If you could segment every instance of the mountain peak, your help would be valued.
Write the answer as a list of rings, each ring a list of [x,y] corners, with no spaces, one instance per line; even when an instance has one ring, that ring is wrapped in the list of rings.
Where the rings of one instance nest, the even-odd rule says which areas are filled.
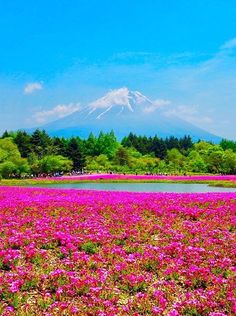
[[[215,141],[219,141],[219,137],[215,136],[180,118],[176,115],[165,115],[165,106],[171,105],[171,101],[160,99],[153,101],[138,91],[132,91],[125,87],[111,90],[102,97],[90,103],[86,106],[70,115],[48,124],[43,127],[47,130],[50,131],[55,135],[61,135],[65,136],[76,135],[83,137],[87,137],[91,131],[96,135],[101,131],[107,132],[113,130],[120,139],[130,132],[133,132],[139,135],[144,135],[151,136],[156,134],[160,137],[167,137],[172,136],[181,137],[185,135],[189,135],[195,140],[201,139]]]
[[[119,114],[123,112],[123,111],[134,112],[136,111],[136,106],[142,104],[152,103],[147,97],[143,95],[138,91],[131,91],[126,87],[121,87],[123,88],[115,89],[110,91],[102,97],[94,101],[89,104],[90,111],[89,114],[93,113],[97,110],[105,110],[97,116],[98,120],[100,118],[106,113],[115,108],[119,108]]]

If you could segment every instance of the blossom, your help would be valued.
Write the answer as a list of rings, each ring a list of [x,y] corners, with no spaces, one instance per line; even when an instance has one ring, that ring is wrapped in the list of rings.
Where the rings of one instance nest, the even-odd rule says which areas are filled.
[[[186,314],[201,314],[215,316],[222,316],[236,313],[236,304],[234,293],[236,287],[234,262],[235,256],[235,226],[236,193],[203,193],[187,194],[165,193],[140,193],[64,190],[41,188],[0,187],[0,294],[1,298],[0,309],[4,315],[16,314],[20,311],[38,315],[71,314],[78,314],[82,311],[86,314],[114,315],[125,314],[135,315],[144,314],[176,316]]]

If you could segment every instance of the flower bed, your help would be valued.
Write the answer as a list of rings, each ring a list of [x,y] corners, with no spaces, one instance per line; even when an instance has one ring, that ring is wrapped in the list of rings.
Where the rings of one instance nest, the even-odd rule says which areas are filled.
[[[100,181],[98,180],[116,181],[114,180],[120,181],[124,180],[137,181],[203,181],[207,182],[212,181],[231,181],[236,182],[236,175],[209,175],[195,176],[197,175],[189,176],[175,176],[153,175],[137,175],[129,174],[125,175],[119,174],[94,174],[90,175],[70,176],[69,176],[46,178],[46,179],[66,181],[67,180],[75,181],[79,180],[84,181]]]
[[[236,313],[235,287],[235,253],[236,193],[186,194],[167,194],[83,191],[8,187],[0,187],[0,314],[5,315],[137,315],[209,315],[213,316],[232,315]]]
[[[180,182],[185,183],[205,183],[213,186],[232,187],[236,187],[236,175],[209,175],[195,176],[197,175],[189,176],[175,176],[153,175],[138,175],[128,174],[124,175],[120,174],[92,174],[90,175],[77,175],[73,176],[51,177],[44,177],[28,179],[4,179],[0,181],[0,186],[37,186],[40,182],[40,186],[42,184],[67,183],[95,182],[159,182],[172,182],[176,183]]]

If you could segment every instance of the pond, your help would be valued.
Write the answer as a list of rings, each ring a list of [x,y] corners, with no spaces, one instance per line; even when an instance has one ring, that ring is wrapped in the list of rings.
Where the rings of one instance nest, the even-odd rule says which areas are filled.
[[[236,188],[211,187],[206,184],[180,183],[103,183],[86,182],[82,183],[66,183],[43,185],[41,187],[55,188],[66,189],[79,189],[92,190],[115,191],[119,191],[140,192],[172,192],[183,193],[220,192],[236,192]]]

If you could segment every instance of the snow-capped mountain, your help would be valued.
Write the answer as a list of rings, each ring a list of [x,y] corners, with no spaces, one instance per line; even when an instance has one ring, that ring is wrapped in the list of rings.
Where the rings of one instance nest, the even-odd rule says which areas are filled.
[[[152,105],[152,101],[137,91],[130,91],[126,88],[120,88],[109,92],[104,96],[92,102],[69,117],[64,118],[63,122],[68,121],[68,124],[71,125],[71,119],[76,122],[77,118],[80,117],[84,120],[98,120],[108,118],[106,117],[111,116],[115,119],[121,117],[119,116],[135,115],[142,112],[146,108]]]
[[[97,113],[100,111],[105,110],[99,113],[96,119],[99,119],[108,112],[113,111],[118,115],[122,114],[126,114],[130,112],[136,112],[142,110],[141,106],[145,104],[152,104],[152,101],[137,91],[130,91],[126,88],[119,88],[121,89],[114,90],[109,92],[103,97],[89,104],[89,108],[92,110],[88,113],[90,114],[94,112]]]
[[[97,135],[100,131],[109,132],[113,130],[119,139],[131,132],[141,135],[151,136],[156,135],[160,137],[166,137],[171,136],[181,137],[185,135],[189,135],[196,140],[201,139],[219,142],[220,138],[206,131],[201,129],[186,121],[174,115],[166,115],[165,107],[170,105],[170,101],[161,99],[153,101],[137,91],[131,91],[127,88],[121,88],[108,92],[107,94],[68,116],[47,124],[41,127],[48,131],[51,135],[64,136],[66,137],[73,136],[87,137],[91,132]]]

